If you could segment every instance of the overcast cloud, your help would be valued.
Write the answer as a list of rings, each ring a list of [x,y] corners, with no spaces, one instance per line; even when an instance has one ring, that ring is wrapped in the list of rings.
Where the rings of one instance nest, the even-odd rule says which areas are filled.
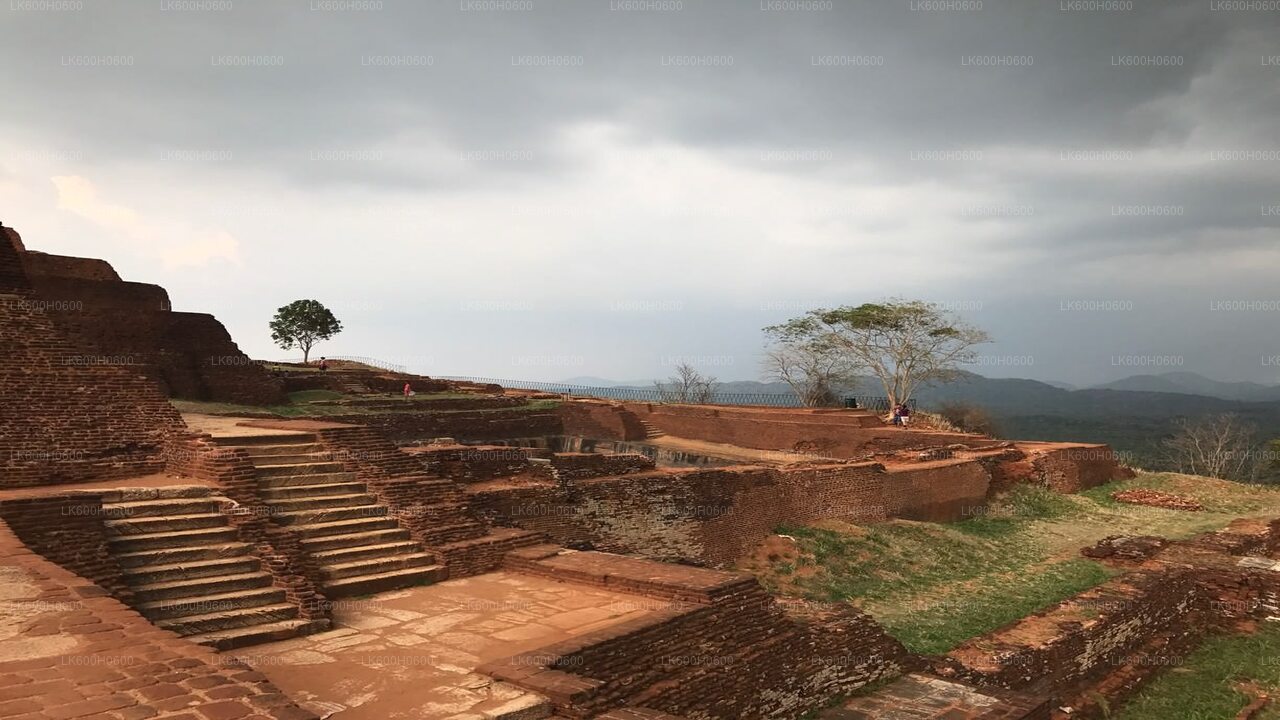
[[[630,380],[664,376],[685,359],[724,379],[757,379],[762,327],[814,307],[904,295],[946,303],[994,335],[978,372],[1087,384],[1145,371],[1192,370],[1219,378],[1280,383],[1280,0],[839,2],[835,1],[648,2],[244,0],[0,0],[0,220],[17,227],[33,250],[108,258],[126,279],[165,285],[177,309],[214,313],[255,358],[289,357],[271,345],[266,323],[276,307],[303,296],[329,304],[349,329],[319,352],[386,358],[430,373],[553,380],[586,374]]]

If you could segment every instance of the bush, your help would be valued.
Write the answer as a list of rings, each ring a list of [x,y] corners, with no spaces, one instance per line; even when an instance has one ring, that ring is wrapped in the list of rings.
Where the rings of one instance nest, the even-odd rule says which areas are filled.
[[[937,410],[938,414],[963,432],[983,434],[994,437],[998,435],[998,429],[995,421],[985,409],[964,403],[953,403],[942,404]]]

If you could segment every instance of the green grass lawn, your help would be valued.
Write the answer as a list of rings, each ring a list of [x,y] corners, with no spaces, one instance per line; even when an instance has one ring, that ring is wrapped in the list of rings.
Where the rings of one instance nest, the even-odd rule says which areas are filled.
[[[1105,581],[1111,574],[1104,566],[1079,556],[1079,550],[1111,534],[1150,534],[1179,540],[1222,527],[1239,515],[1280,515],[1280,489],[1168,474],[1149,474],[1075,495],[1059,495],[1042,488],[1021,485],[982,516],[947,524],[895,520],[863,526],[826,522],[814,527],[779,527],[777,532],[795,538],[795,552],[753,559],[744,566],[775,593],[829,601],[851,601],[861,606],[911,649],[923,653],[942,653],[976,635],[983,634]],[[1206,507],[1205,512],[1188,512],[1115,503],[1108,494],[1123,487],[1147,487],[1194,497]]]
[[[1211,637],[1189,656],[1184,663],[1166,670],[1114,714],[1115,720],[1167,720],[1171,718],[1186,720],[1220,720],[1234,718],[1252,699],[1237,689],[1238,682],[1252,683],[1273,695],[1280,690],[1280,627],[1275,623],[1264,623],[1256,634]],[[1257,716],[1257,720],[1280,720],[1280,709],[1274,702]]]

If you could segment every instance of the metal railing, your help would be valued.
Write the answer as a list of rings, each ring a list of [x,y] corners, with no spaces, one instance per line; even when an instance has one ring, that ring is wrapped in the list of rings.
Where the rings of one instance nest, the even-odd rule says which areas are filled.
[[[432,376],[440,379],[487,384],[494,384],[509,388],[590,397],[641,402],[666,403],[682,402],[700,404],[788,407],[805,407],[795,394],[766,393],[714,392],[707,397],[694,400],[681,398],[679,392],[655,388],[617,387],[592,387],[550,382],[512,380],[465,376]],[[842,400],[854,399],[859,408],[880,412],[889,412],[889,402],[885,396],[845,395]],[[913,409],[916,403],[913,399],[908,403]]]

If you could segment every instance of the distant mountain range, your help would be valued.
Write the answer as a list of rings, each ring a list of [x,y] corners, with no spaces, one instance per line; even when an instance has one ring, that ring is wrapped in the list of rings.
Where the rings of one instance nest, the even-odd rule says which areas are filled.
[[[964,403],[984,408],[994,419],[1002,436],[1010,438],[1109,443],[1133,464],[1158,469],[1162,453],[1161,441],[1173,432],[1175,420],[1229,412],[1237,414],[1257,427],[1260,439],[1280,438],[1280,387],[1243,382],[1219,382],[1187,371],[1157,375],[1138,375],[1091,388],[1073,389],[1068,385],[1024,379],[990,378],[967,372],[954,382],[923,388],[916,392],[916,399],[923,408],[937,408],[947,403]],[[786,384],[749,381],[720,382],[717,390],[726,393],[792,393]],[[653,381],[626,383],[591,377],[580,377],[564,381],[568,384],[595,386],[653,388]],[[864,378],[855,391],[859,394],[880,395],[884,393],[873,378]]]

